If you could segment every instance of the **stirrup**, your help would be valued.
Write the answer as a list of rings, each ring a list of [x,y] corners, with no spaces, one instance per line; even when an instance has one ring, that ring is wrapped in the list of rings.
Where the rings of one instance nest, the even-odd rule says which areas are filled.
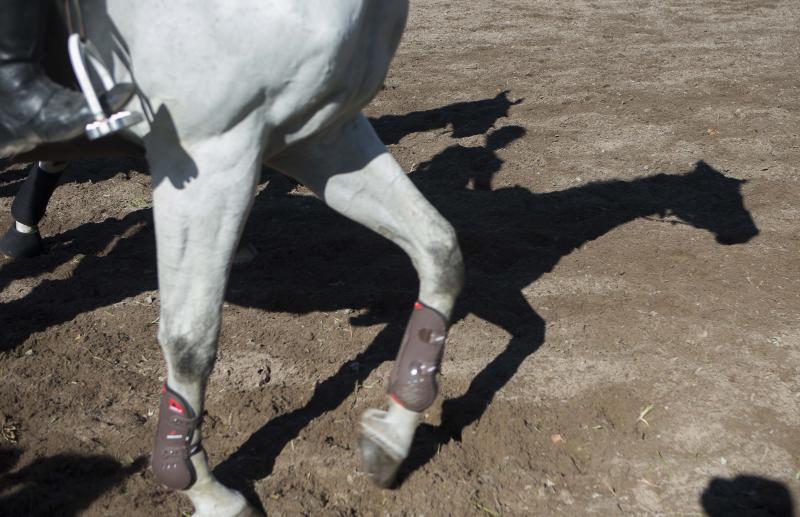
[[[122,110],[115,113],[106,112],[99,99],[95,84],[92,80],[92,75],[99,80],[102,94],[110,91],[116,84],[96,48],[89,39],[82,40],[79,34],[72,34],[68,40],[68,50],[71,63],[79,85],[95,120],[86,126],[85,132],[89,140],[94,140],[108,135],[142,122],[144,118],[141,113],[132,111]],[[92,74],[91,76],[87,63],[91,65]]]

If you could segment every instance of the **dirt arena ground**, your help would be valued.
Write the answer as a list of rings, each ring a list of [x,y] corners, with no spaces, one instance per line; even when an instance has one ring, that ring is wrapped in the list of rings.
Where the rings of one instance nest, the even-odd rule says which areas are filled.
[[[267,170],[244,238],[260,251],[255,261],[234,269],[224,316],[218,363],[209,386],[205,424],[210,461],[219,477],[261,503],[270,515],[545,516],[553,515],[792,516],[800,496],[800,367],[799,164],[800,160],[800,4],[793,0],[631,1],[415,0],[404,40],[383,90],[367,111],[383,139],[417,185],[456,227],[467,262],[467,285],[457,311],[443,365],[443,397],[426,416],[397,490],[372,488],[359,466],[355,430],[363,410],[384,404],[384,383],[417,290],[414,272],[401,250],[331,212],[303,188]],[[189,501],[158,486],[146,467],[164,368],[155,337],[159,312],[147,167],[133,160],[72,163],[41,227],[50,253],[25,262],[0,262],[0,515],[186,515]],[[10,225],[8,209],[26,171],[13,169],[0,173],[0,225]]]

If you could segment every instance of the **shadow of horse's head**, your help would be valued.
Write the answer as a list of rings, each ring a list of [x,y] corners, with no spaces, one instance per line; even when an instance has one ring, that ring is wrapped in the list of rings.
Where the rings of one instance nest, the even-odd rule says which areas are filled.
[[[726,176],[703,161],[699,161],[693,170],[683,175],[668,175],[662,174],[654,177],[651,186],[667,208],[660,210],[661,215],[671,215],[697,228],[706,230],[713,234],[718,243],[728,245],[745,243],[760,233],[744,203],[741,188],[747,181]]]

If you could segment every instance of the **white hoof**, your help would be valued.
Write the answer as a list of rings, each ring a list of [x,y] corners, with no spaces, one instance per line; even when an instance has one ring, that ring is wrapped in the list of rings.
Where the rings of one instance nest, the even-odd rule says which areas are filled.
[[[238,510],[233,510],[235,513],[198,512],[195,512],[192,517],[207,517],[223,515],[234,517],[266,517],[265,514],[255,508],[245,501],[243,507],[237,511]]]
[[[361,433],[359,444],[363,466],[371,481],[381,488],[389,488],[394,483],[398,469],[404,458],[393,444],[386,438],[386,434],[382,427],[386,412],[370,408],[362,417],[361,426]]]
[[[195,508],[194,517],[264,517],[263,513],[251,506],[241,493],[228,488],[213,479],[209,482],[196,484],[187,493]]]
[[[385,488],[391,487],[395,480],[398,469],[408,454],[419,414],[404,409],[399,405],[392,403],[389,412],[370,408],[363,415],[361,421],[361,434],[359,444],[363,466],[370,479],[378,486]]]
[[[248,504],[246,508],[239,512],[235,517],[266,517],[265,514],[259,511],[250,505]]]

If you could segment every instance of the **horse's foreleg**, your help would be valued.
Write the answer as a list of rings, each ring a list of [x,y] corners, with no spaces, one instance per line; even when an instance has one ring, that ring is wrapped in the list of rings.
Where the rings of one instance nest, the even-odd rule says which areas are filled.
[[[387,151],[365,118],[359,114],[355,119],[307,144],[278,156],[274,161],[275,166],[309,186],[333,209],[379,233],[401,247],[410,257],[419,277],[419,297],[406,331],[389,383],[389,411],[370,409],[362,417],[362,458],[372,480],[381,486],[391,486],[401,462],[407,457],[419,415],[433,403],[437,393],[436,376],[443,350],[446,328],[457,296],[462,286],[463,269],[462,258],[453,228],[421,194]]]
[[[0,239],[0,253],[12,259],[30,258],[39,255],[44,251],[41,242],[41,237],[38,231],[38,225],[45,213],[47,205],[58,183],[61,173],[67,167],[67,162],[50,162],[42,161],[33,165],[21,188],[15,197],[11,210],[13,221],[12,225]]]
[[[252,510],[241,494],[225,487],[214,478],[209,469],[206,456],[201,447],[201,422],[206,384],[215,360],[224,294],[234,252],[253,200],[259,164],[260,144],[257,131],[234,130],[211,141],[187,146],[186,154],[178,147],[159,148],[155,142],[149,154],[155,188],[153,195],[161,307],[158,340],[167,362],[167,378],[163,390],[152,463],[155,479],[174,489],[184,490],[195,506],[196,515],[211,516],[249,515]]]

